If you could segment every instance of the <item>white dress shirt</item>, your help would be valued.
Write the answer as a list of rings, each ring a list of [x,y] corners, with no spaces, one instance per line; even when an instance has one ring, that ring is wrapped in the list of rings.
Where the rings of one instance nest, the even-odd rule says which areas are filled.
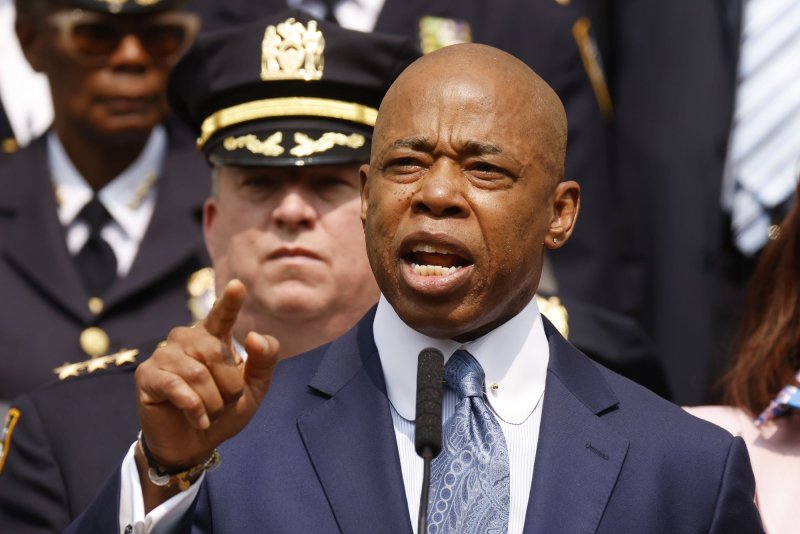
[[[117,259],[117,275],[122,278],[128,274],[147,229],[154,210],[156,199],[156,181],[161,172],[167,149],[167,137],[164,127],[159,125],[154,128],[143,151],[133,163],[98,192],[98,198],[113,219],[101,231],[102,238],[111,246]],[[47,135],[47,147],[51,178],[57,199],[59,220],[66,231],[67,246],[70,254],[77,255],[89,237],[88,223],[76,218],[85,205],[90,201],[94,193],[91,187],[76,168],[68,156],[56,133],[52,131]]]
[[[497,417],[508,447],[510,467],[510,503],[509,534],[522,534],[531,486],[540,425],[549,351],[540,313],[534,299],[515,317],[482,337],[466,343],[428,337],[408,327],[381,295],[374,322],[373,330],[382,365],[397,443],[411,524],[416,529],[424,463],[414,450],[414,430],[417,354],[426,347],[439,348],[448,360],[457,349],[467,349],[480,363],[485,372],[488,403]],[[127,525],[132,525],[134,534],[165,533],[180,520],[196,496],[204,476],[188,490],[173,497],[144,516],[140,482],[133,455],[133,445],[123,463],[120,502],[120,532],[124,533]],[[446,387],[443,402],[443,425],[453,413],[458,395]]]
[[[365,32],[369,32],[373,30],[386,0],[340,0],[335,4],[334,14],[339,24],[343,28]],[[327,8],[323,0],[287,0],[287,7],[301,9],[320,19],[325,18]]]
[[[35,72],[28,63],[22,51],[14,29],[16,14],[13,0],[0,0],[0,98],[18,144],[24,146],[44,132],[53,121],[52,101],[48,81],[45,75]]]

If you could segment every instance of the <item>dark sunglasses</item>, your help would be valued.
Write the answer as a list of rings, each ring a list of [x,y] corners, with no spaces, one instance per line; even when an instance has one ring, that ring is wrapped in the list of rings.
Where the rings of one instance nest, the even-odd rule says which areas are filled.
[[[57,30],[67,52],[80,63],[90,66],[101,66],[118,48],[123,38],[129,35],[135,35],[143,48],[153,60],[171,64],[177,61],[193,41],[199,29],[200,19],[196,14],[185,12],[167,12],[143,18],[130,18],[103,14],[77,9],[56,11],[48,17],[49,24]]]

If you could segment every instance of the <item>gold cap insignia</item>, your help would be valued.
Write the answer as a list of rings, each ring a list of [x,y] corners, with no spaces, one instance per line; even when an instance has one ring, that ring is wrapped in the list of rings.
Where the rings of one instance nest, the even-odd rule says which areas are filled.
[[[300,132],[295,132],[294,139],[296,145],[290,150],[290,154],[296,157],[306,157],[316,153],[320,153],[329,150],[335,146],[341,146],[354,149],[361,148],[366,142],[364,135],[356,133],[348,135],[338,132],[326,132],[318,139],[314,139]]]
[[[223,140],[223,147],[228,151],[232,151],[244,148],[253,153],[271,157],[277,157],[284,153],[285,149],[281,145],[283,135],[280,131],[273,134],[262,141],[256,135],[250,134],[238,137],[228,137]]]
[[[123,350],[119,352],[105,356],[97,357],[81,362],[73,363],[66,363],[54,369],[53,372],[58,375],[59,380],[63,380],[70,377],[75,377],[85,373],[90,374],[98,370],[108,368],[109,364],[118,367],[128,363],[134,363],[139,352],[137,348],[132,350]]]
[[[541,313],[549,320],[550,320],[565,339],[567,339],[569,334],[568,315],[567,309],[563,305],[558,297],[554,296],[546,298],[536,294],[536,301]]]
[[[299,79],[308,81],[321,79],[323,72],[323,54],[325,43],[322,32],[318,30],[317,21],[313,20],[309,21],[307,27],[293,18],[290,18],[276,26],[272,25],[267,26],[262,44],[261,79],[265,81],[274,80]]]
[[[6,415],[5,422],[2,432],[0,435],[0,472],[2,472],[6,459],[10,445],[11,435],[20,417],[20,413],[18,409],[14,408],[11,408]]]

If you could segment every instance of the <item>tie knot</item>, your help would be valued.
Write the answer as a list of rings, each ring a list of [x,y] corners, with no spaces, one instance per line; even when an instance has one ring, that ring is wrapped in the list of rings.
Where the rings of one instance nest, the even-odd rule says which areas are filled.
[[[91,233],[99,233],[106,224],[111,220],[111,216],[104,206],[99,200],[97,196],[93,196],[93,198],[83,207],[78,216],[79,219],[85,221],[89,227]]]
[[[444,374],[445,382],[454,390],[458,393],[459,397],[482,397],[484,390],[484,383],[485,377],[484,372],[479,362],[468,352],[464,350],[457,350],[448,361],[445,367]]]

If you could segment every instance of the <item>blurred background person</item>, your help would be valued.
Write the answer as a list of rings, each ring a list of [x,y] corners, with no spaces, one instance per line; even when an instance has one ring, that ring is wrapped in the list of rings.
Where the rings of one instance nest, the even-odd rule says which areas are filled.
[[[281,341],[280,357],[291,356],[330,341],[352,327],[378,300],[379,292],[367,259],[360,213],[360,166],[369,160],[373,124],[380,99],[397,74],[419,55],[414,43],[400,37],[348,31],[321,21],[316,28],[298,12],[280,13],[246,35],[259,35],[259,40],[240,40],[238,27],[199,44],[173,72],[169,91],[172,105],[201,140],[199,145],[213,169],[213,192],[204,205],[205,238],[215,270],[205,272],[220,290],[233,278],[241,279],[248,293],[233,335],[241,342],[249,329],[275,333]],[[58,382],[17,398],[6,422],[4,453],[0,451],[0,532],[28,533],[61,532],[86,506],[123,457],[138,430],[134,377],[135,365],[152,352],[164,334],[132,350],[96,359],[109,367]],[[313,65],[313,72],[301,71],[291,62],[291,38],[315,40],[323,55]],[[276,41],[265,41],[274,69],[262,68],[262,39],[269,26]],[[225,117],[245,107],[252,112],[245,121],[226,123]],[[204,294],[196,295],[199,308],[214,298],[213,283]],[[156,310],[152,313],[168,327],[187,323],[171,323]],[[337,118],[341,109],[356,111],[347,119]]]
[[[620,292],[630,313],[635,313],[654,340],[676,401],[682,404],[700,404],[719,397],[710,388],[726,369],[746,285],[759,252],[789,209],[800,162],[800,0],[738,0],[707,2],[688,0],[616,0],[608,3],[610,52],[607,56],[615,108],[614,135],[617,153],[614,173],[620,183],[618,204],[631,222],[622,226],[620,235],[624,256],[619,269],[625,281]]]
[[[797,532],[797,503],[800,498],[800,384],[800,269],[800,212],[795,194],[794,206],[780,226],[775,238],[764,249],[747,292],[734,363],[723,383],[727,406],[702,406],[686,409],[691,413],[716,424],[743,438],[747,444],[756,481],[756,498],[766,530],[772,534]]]
[[[197,16],[182,10],[182,1],[108,3],[100,0],[26,0],[17,2],[17,35],[31,67],[48,76],[54,107],[54,121],[47,133],[3,160],[0,169],[0,280],[6,305],[0,313],[0,399],[8,399],[54,379],[54,368],[61,378],[86,371],[90,364],[82,361],[125,348],[134,348],[175,324],[190,322],[187,288],[190,275],[208,264],[201,233],[201,209],[208,190],[208,171],[186,128],[167,120],[166,81],[170,69],[192,41],[200,24]]]

